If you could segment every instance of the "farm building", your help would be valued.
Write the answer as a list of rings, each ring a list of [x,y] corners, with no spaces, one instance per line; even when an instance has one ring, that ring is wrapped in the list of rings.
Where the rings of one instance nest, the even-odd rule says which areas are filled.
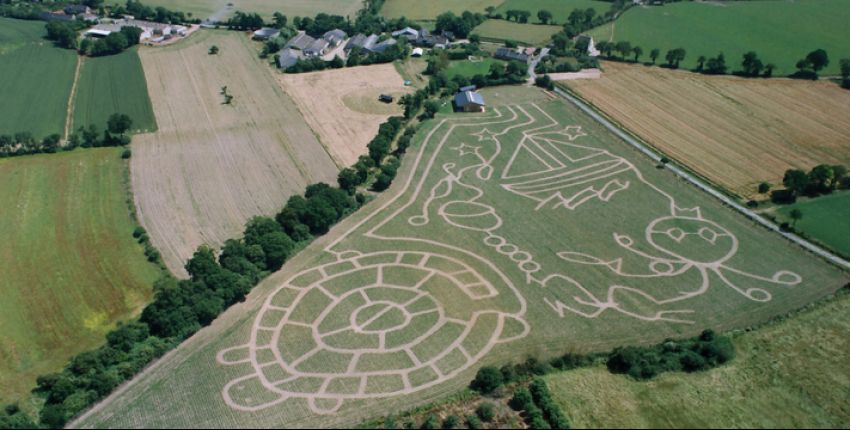
[[[417,47],[413,49],[411,53],[411,56],[416,57],[420,57],[424,55],[424,51],[422,48],[418,47]]]
[[[472,92],[476,91],[477,87],[474,85],[468,85],[470,86],[465,86],[460,88],[459,91],[460,92]]]
[[[415,41],[419,36],[419,31],[411,27],[406,27],[406,28],[392,32],[392,37],[404,37],[411,41]]]
[[[347,38],[347,33],[340,29],[336,29],[328,31],[324,34],[322,38],[328,42],[331,47],[337,47],[341,43]]]
[[[284,48],[290,48],[299,50],[303,51],[310,47],[316,40],[302,31],[292,38],[287,42]]]
[[[300,60],[304,58],[303,52],[292,48],[284,48],[278,52],[278,67],[284,70],[296,64]]]
[[[261,28],[253,33],[253,38],[256,40],[268,40],[276,38],[280,35],[280,30],[272,28]]]
[[[499,59],[510,61],[519,61],[524,63],[528,63],[532,57],[527,52],[525,48],[518,48],[514,49],[512,48],[502,47],[498,48],[494,56]]]
[[[316,57],[324,55],[329,45],[328,41],[324,39],[315,39],[307,48],[303,49],[303,53],[307,56],[312,57]]]
[[[454,101],[455,106],[458,111],[467,112],[484,112],[486,105],[483,96],[477,92],[469,91],[464,91],[456,94]]]
[[[382,53],[392,46],[396,45],[397,43],[398,42],[394,39],[388,39],[375,45],[370,49],[371,52],[380,53]]]
[[[185,36],[188,31],[187,27],[180,25],[172,25],[132,19],[123,19],[113,21],[112,23],[96,25],[84,33],[84,36],[93,37],[105,37],[114,32],[118,32],[124,27],[137,27],[141,29],[140,42],[148,40],[154,42],[158,42],[172,38],[176,35]]]

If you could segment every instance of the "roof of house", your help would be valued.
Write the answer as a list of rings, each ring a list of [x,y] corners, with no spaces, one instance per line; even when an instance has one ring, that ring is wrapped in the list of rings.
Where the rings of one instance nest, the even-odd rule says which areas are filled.
[[[261,28],[253,33],[255,37],[267,38],[271,38],[275,37],[280,34],[280,30],[279,29],[271,28]]]
[[[47,21],[70,21],[75,19],[74,15],[69,15],[62,13],[47,12],[43,12],[39,15],[41,19]]]
[[[64,12],[67,14],[72,15],[90,13],[90,8],[85,5],[69,5],[64,8]]]
[[[527,62],[530,56],[519,50],[505,47],[497,48],[495,55],[498,58]]]
[[[308,35],[304,32],[300,32],[286,43],[285,48],[292,48],[300,50],[305,50],[317,40]]]
[[[347,33],[340,29],[335,29],[327,32],[323,34],[323,39],[330,41],[334,40],[339,41],[343,40],[347,37]]]
[[[346,50],[350,50],[354,47],[363,47],[363,45],[367,37],[368,36],[366,36],[362,34],[358,34],[356,35],[350,39],[345,48]]]
[[[388,39],[375,45],[370,49],[374,52],[382,53],[383,52],[390,47],[397,44],[397,41],[394,39]]]
[[[469,85],[467,86],[461,87],[459,90],[459,92],[463,92],[474,91],[476,90],[476,86],[474,85]]]
[[[422,48],[418,47],[417,47],[413,49],[411,53],[412,56],[421,56],[424,54],[424,50]]]
[[[306,48],[302,50],[306,52],[320,53],[329,46],[329,42],[324,39],[314,39],[313,42]]]
[[[304,57],[301,51],[290,48],[285,48],[278,52],[279,57],[278,60],[278,65],[281,69],[285,69],[290,67],[295,64]]]
[[[419,31],[413,28],[408,26],[400,30],[395,31],[391,33],[393,37],[403,36],[401,35],[416,37],[419,35]]]
[[[454,98],[456,106],[461,107],[465,106],[469,104],[476,104],[481,106],[485,106],[485,102],[482,95],[476,92],[468,91],[456,93],[455,100]]]

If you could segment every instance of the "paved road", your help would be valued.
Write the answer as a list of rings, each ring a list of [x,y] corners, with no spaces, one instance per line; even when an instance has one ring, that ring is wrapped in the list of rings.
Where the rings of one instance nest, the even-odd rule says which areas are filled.
[[[542,59],[548,55],[550,48],[542,48],[540,54],[534,57],[533,57],[532,61],[529,65],[528,73],[529,77],[529,83],[534,84],[535,80],[537,76],[535,72],[536,67]]]
[[[776,224],[747,208],[688,172],[674,165],[667,164],[666,168],[737,211],[761,225],[781,235],[817,255],[845,269],[850,269],[850,262],[837,256],[823,248],[794,234],[782,231]],[[576,106],[627,143],[640,151],[653,160],[660,163],[661,157],[618,127],[599,114],[582,101],[557,87],[554,91],[563,98]]]

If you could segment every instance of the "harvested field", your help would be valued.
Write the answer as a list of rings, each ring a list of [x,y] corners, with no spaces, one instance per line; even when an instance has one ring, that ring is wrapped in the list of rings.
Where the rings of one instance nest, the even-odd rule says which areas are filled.
[[[236,306],[74,425],[85,427],[347,427],[369,418],[422,405],[465,387],[480,366],[610,348],[625,344],[657,343],[668,337],[693,336],[708,327],[720,330],[751,326],[834,293],[850,276],[762,228],[633,150],[576,108],[530,87],[483,89],[489,102],[487,114],[440,114],[420,127],[393,187],[287,263],[284,268],[254,289],[245,303]],[[497,104],[499,97],[509,97],[508,104]]]
[[[850,164],[850,92],[841,90],[834,83],[775,79],[771,80],[751,80],[734,77],[710,77],[686,72],[607,62],[602,79],[570,81],[566,85],[618,122],[661,151],[703,176],[737,194],[747,197],[755,194],[758,183],[765,181],[780,184],[784,173],[789,168],[810,168],[820,163]]]
[[[126,162],[120,158],[121,150],[117,148],[99,148],[0,160],[0,260],[4,264],[0,284],[0,324],[3,334],[0,338],[0,404],[22,401],[28,396],[38,376],[60,371],[71,356],[102,345],[105,335],[117,321],[133,317],[150,299],[154,282],[163,272],[146,260],[142,248],[131,236],[136,225],[129,212]]]
[[[297,74],[280,74],[277,79],[284,90],[292,96],[307,123],[313,129],[338,165],[347,166],[354,164],[359,156],[367,153],[367,145],[377,133],[379,125],[390,116],[402,114],[403,110],[397,103],[399,96],[414,90],[404,86],[404,81],[392,63],[307,73]],[[377,100],[380,94],[389,94],[394,96],[396,102],[388,105]]]
[[[474,29],[471,34],[477,34],[483,39],[489,40],[506,41],[508,40],[533,46],[542,46],[548,43],[553,35],[563,29],[560,26],[552,25],[522,24],[503,20],[489,19]]]
[[[304,121],[291,99],[278,87],[268,67],[256,57],[248,39],[240,32],[204,31],[183,43],[169,47],[141,50],[141,56],[159,129],[157,133],[138,136],[133,143],[132,171],[133,185],[139,217],[172,272],[180,276],[185,275],[182,266],[199,245],[219,246],[224,240],[240,236],[246,220],[253,216],[275,214],[290,195],[302,192],[307,184],[321,181],[335,183],[338,168]],[[221,90],[224,85],[233,97],[232,105],[224,105]],[[217,45],[221,52],[215,56],[207,55],[210,45]]]

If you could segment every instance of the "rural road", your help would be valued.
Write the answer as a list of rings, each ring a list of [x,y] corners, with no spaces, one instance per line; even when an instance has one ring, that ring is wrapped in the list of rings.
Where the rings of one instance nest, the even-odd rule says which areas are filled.
[[[528,69],[529,79],[529,83],[534,84],[535,80],[537,76],[535,72],[536,67],[542,59],[548,55],[550,48],[542,48],[540,54],[534,57],[530,64]]]
[[[728,206],[736,210],[752,220],[777,233],[817,255],[845,269],[850,270],[850,262],[805,239],[794,234],[783,231],[777,225],[753,211],[745,207],[695,176],[674,165],[667,164],[666,168],[675,174],[716,198]],[[556,87],[555,92],[560,96],[576,106],[627,143],[646,155],[656,162],[661,162],[661,157],[649,148],[632,137],[616,126],[579,99]]]

